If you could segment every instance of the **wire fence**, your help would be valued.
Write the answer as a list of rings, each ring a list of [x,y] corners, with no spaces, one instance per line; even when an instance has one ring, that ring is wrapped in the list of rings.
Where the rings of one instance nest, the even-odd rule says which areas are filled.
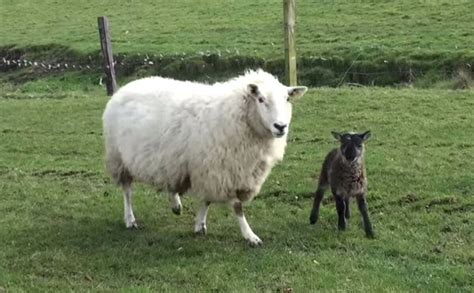
[[[102,66],[99,61],[86,64],[87,63],[69,62],[55,62],[49,63],[45,61],[37,60],[32,60],[25,58],[16,58],[0,57],[0,68],[2,67],[8,69],[32,67],[40,68],[46,70],[88,70],[95,71],[102,70]],[[125,60],[128,55],[115,55],[114,67],[134,65],[139,66],[151,66],[156,65],[165,58],[163,54],[155,55],[144,54],[141,62],[137,62],[137,58],[134,58],[133,62]],[[344,73],[347,74],[366,75],[364,76],[378,75],[392,73],[413,73],[417,71],[415,69],[411,70],[410,69],[404,70],[403,69],[391,71],[362,71],[364,72],[351,70],[354,64],[358,60],[355,58]],[[215,54],[221,58],[220,50],[215,53],[202,53],[199,55],[188,55],[184,53],[167,56],[166,57],[167,58],[174,60],[186,61],[186,57],[210,56]],[[328,61],[331,59],[318,56],[302,57],[302,59]],[[434,69],[430,69],[430,71],[436,71],[448,73],[452,72],[456,72],[456,70]],[[471,70],[473,69],[473,65],[467,62],[459,65]],[[263,63],[267,61],[265,58],[259,57],[256,59],[261,59]],[[389,61],[383,59],[383,63],[387,64]],[[137,54],[139,58],[141,54]]]
[[[83,70],[95,70],[100,69],[100,66],[93,65],[89,65],[75,64],[65,62],[61,63],[48,63],[44,62],[25,59],[7,59],[4,57],[2,57],[0,65],[7,68],[12,68],[19,67],[17,68],[34,67],[42,68],[45,70],[50,70],[69,69],[74,70],[72,69]]]
[[[340,86],[344,84],[358,85],[369,84],[374,84],[374,80],[381,79],[391,76],[401,76],[400,82],[412,82],[428,73],[446,76],[454,76],[459,73],[460,67],[473,74],[473,68],[470,62],[459,63],[458,66],[445,66],[437,68],[413,68],[406,64],[401,65],[397,68],[388,60],[381,60],[372,68],[380,68],[380,70],[362,70],[357,64],[358,56],[351,61],[347,61],[345,67],[338,70],[331,67],[332,58],[321,56],[308,56],[299,58],[301,65],[297,66],[304,71],[310,71],[315,67],[331,70],[336,74],[328,81],[322,81],[317,84],[308,84],[312,86],[319,86],[323,85],[334,86]],[[216,60],[224,60],[228,58],[254,58],[254,61],[249,61],[249,67],[265,67],[265,63],[273,60],[262,57],[250,57],[240,55],[239,49],[227,50],[199,51],[193,54],[182,52],[177,52],[171,55],[138,53],[134,54],[114,54],[114,67],[119,73],[132,72],[139,68],[148,68],[158,70],[167,64],[162,62],[166,59],[168,63],[176,61],[186,64],[187,60],[202,58],[212,63]],[[103,67],[100,54],[83,56],[76,63],[72,57],[70,61],[49,62],[40,59],[36,60],[22,57],[16,58],[12,55],[0,57],[0,72],[26,68],[45,73],[66,72],[89,72],[97,75],[100,84],[102,84]],[[199,66],[213,66],[205,62],[201,62]]]
[[[126,54],[114,54],[114,67],[126,66],[131,64],[136,65],[152,66],[166,58],[167,59],[184,61],[188,58],[205,57],[217,56],[218,58],[228,56],[240,56],[240,52],[236,47],[232,50],[230,49],[210,51],[199,51],[193,54],[182,52],[176,52],[168,55],[158,54],[147,54],[137,53],[132,55]],[[89,63],[69,62],[48,62],[40,60],[31,60],[23,57],[17,58],[10,56],[2,56],[0,62],[0,67],[11,69],[17,68],[32,67],[42,68],[46,70],[56,70],[60,69],[77,70],[102,70],[101,60],[102,56],[98,54],[97,59],[89,55],[88,58],[90,61]],[[133,62],[126,60],[129,56],[133,56]],[[264,57],[257,57],[261,60],[265,61]],[[12,55],[17,55],[13,53]]]

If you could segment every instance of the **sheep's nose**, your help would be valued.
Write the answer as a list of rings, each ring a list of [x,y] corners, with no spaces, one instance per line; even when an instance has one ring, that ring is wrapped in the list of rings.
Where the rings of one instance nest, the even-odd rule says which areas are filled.
[[[285,132],[284,131],[287,126],[287,124],[283,124],[275,123],[272,125],[281,132]]]

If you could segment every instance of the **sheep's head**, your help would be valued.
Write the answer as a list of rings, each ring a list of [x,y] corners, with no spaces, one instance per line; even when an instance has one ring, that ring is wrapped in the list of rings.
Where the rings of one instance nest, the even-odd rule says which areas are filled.
[[[255,111],[258,117],[252,117],[255,118],[259,118],[264,132],[276,138],[280,138],[287,135],[292,113],[292,108],[291,101],[303,95],[307,91],[307,87],[300,86],[296,87],[287,87],[277,82],[269,84],[263,83],[258,85],[253,83],[248,85],[248,91],[250,98],[251,96],[250,102],[254,104]]]
[[[340,150],[343,158],[349,163],[359,162],[359,159],[362,157],[364,148],[364,142],[368,140],[370,136],[370,131],[367,131],[363,133],[344,133],[332,132],[332,134],[340,143]]]

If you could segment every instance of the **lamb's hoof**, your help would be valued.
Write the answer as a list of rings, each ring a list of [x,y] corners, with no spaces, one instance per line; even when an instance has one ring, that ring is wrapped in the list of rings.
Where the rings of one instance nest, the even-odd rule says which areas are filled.
[[[197,225],[194,230],[195,234],[198,235],[205,236],[207,233],[207,228],[205,224],[199,224],[201,225]]]
[[[262,246],[263,244],[263,242],[258,236],[254,235],[253,236],[247,239],[246,239],[248,243],[249,246],[251,247],[255,247]]]
[[[176,215],[181,215],[182,210],[182,206],[180,204],[179,206],[173,207],[172,208],[172,212]]]
[[[373,232],[367,232],[366,235],[367,238],[370,239],[375,239],[375,236]]]
[[[346,227],[347,225],[345,221],[343,222],[339,222],[338,225],[338,229],[341,231],[345,231],[346,229]]]
[[[309,220],[310,220],[310,224],[312,225],[316,224],[316,223],[318,219],[317,215],[315,215],[311,214]]]

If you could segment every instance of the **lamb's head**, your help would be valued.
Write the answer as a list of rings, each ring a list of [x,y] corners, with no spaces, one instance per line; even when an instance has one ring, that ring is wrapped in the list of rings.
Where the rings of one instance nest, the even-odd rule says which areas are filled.
[[[274,77],[270,82],[252,83],[248,84],[247,88],[249,100],[251,104],[249,111],[252,111],[251,119],[256,121],[251,121],[259,128],[258,132],[266,136],[277,138],[285,137],[287,134],[292,114],[292,108],[291,101],[303,95],[307,91],[307,87],[300,86],[296,87],[287,87],[278,82]]]
[[[344,160],[348,163],[355,163],[359,162],[363,155],[364,147],[364,142],[371,136],[370,131],[367,131],[363,133],[344,133],[332,132],[332,134],[340,143],[340,151]]]

